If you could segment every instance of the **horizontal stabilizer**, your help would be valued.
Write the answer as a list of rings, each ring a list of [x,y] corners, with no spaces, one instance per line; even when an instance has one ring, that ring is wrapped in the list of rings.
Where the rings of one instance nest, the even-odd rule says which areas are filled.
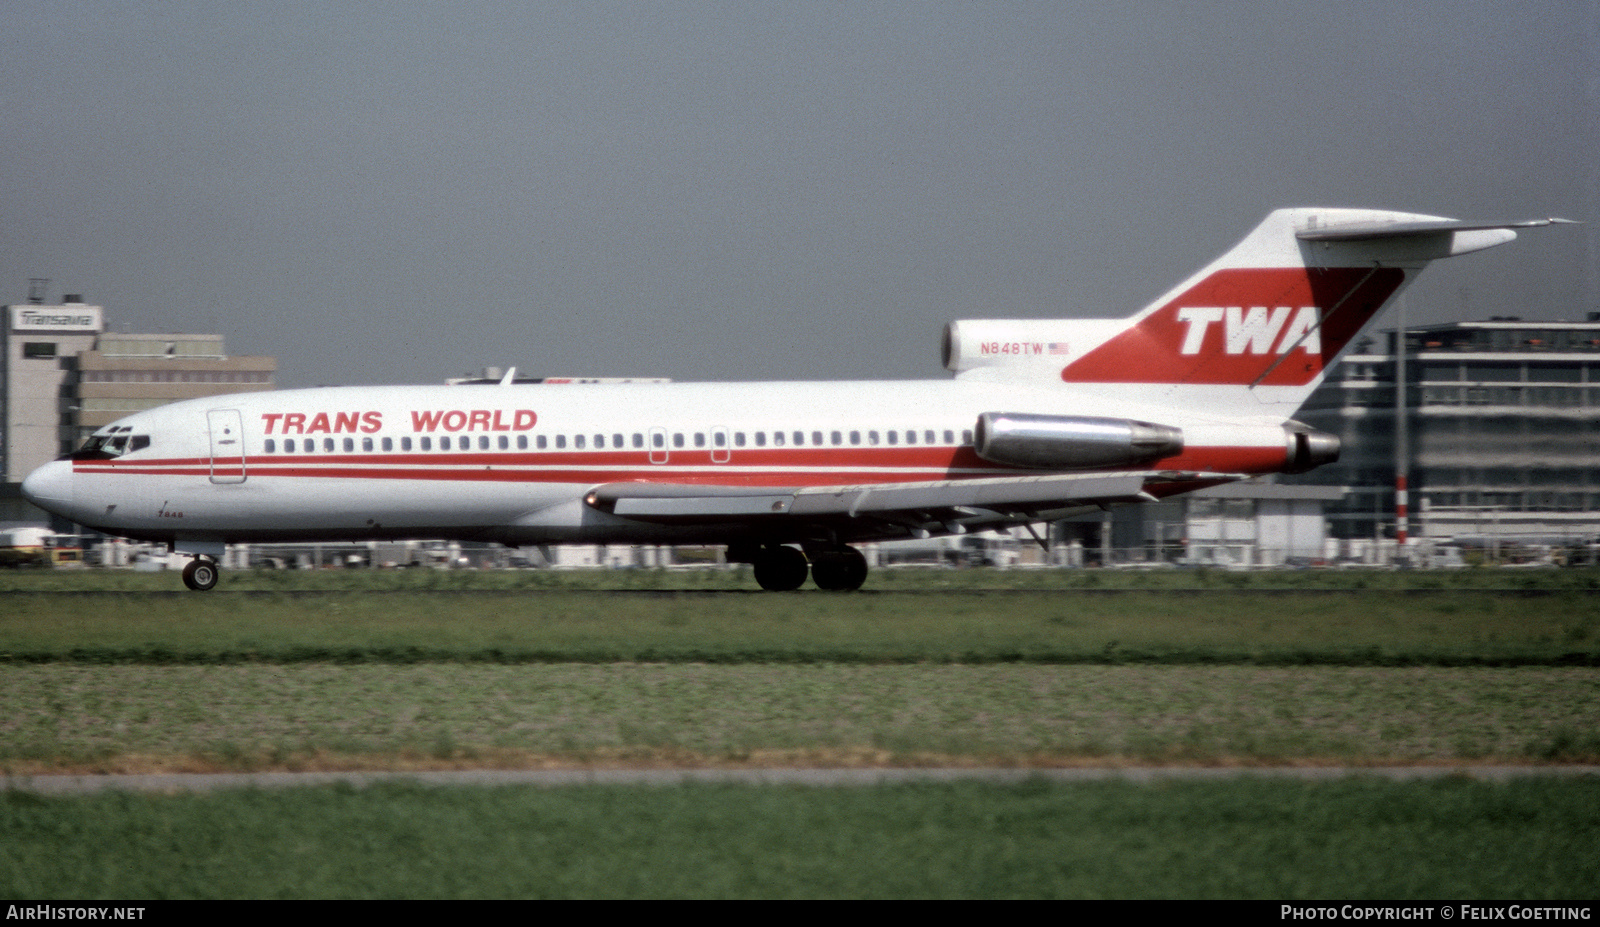
[[[1371,222],[1307,229],[1296,232],[1296,238],[1308,241],[1356,241],[1414,236],[1443,232],[1499,230],[1540,227],[1559,224],[1581,224],[1573,220],[1551,217],[1552,218],[1509,221],[1475,221],[1446,219],[1404,222]]]

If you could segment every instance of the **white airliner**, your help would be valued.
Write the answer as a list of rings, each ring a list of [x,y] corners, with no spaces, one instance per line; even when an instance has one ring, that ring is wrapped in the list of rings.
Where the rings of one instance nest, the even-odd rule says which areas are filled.
[[[552,383],[324,388],[198,398],[138,413],[98,430],[82,449],[32,472],[21,488],[35,505],[100,532],[165,544],[194,557],[182,574],[191,589],[212,588],[226,543],[390,539],[453,539],[517,545],[560,543],[726,544],[729,561],[751,563],[765,590],[795,590],[809,576],[823,589],[854,590],[864,582],[868,565],[851,543],[936,536],[1051,521],[1117,504],[1147,501],[1262,474],[1302,472],[1338,458],[1338,440],[1290,418],[1349,344],[1428,262],[1509,242],[1517,229],[1566,221],[1476,222],[1384,211],[1304,208],[1275,211],[1228,253],[1127,320],[961,320],[946,327],[943,352],[953,380],[901,382]]]

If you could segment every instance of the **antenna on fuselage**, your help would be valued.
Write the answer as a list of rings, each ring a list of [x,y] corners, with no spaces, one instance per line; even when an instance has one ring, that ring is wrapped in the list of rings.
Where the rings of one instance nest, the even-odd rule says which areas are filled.
[[[516,375],[517,369],[514,365],[508,369],[506,373],[499,382],[499,386],[508,386],[512,384]]]

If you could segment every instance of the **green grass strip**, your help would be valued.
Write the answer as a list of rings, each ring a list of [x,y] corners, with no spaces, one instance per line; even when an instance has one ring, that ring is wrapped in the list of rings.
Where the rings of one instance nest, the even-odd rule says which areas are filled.
[[[986,785],[969,782],[825,789],[745,786],[432,788],[404,785],[165,795],[110,793],[71,799],[9,792],[0,798],[0,894],[13,898],[959,898],[1590,899],[1600,894],[1600,780],[1490,782],[1454,780],[1402,783],[1356,779],[1327,783],[1264,781]]]
[[[1017,590],[1108,592],[1122,591],[1269,590],[1418,592],[1480,590],[1542,594],[1561,591],[1600,592],[1600,567],[1558,569],[1471,569],[1424,571],[1366,570],[1287,570],[1231,571],[1208,568],[1150,570],[1104,569],[874,569],[865,587],[865,593]],[[337,592],[634,591],[757,591],[749,567],[709,567],[692,569],[562,570],[283,570],[225,571],[216,592]],[[185,594],[175,570],[151,573],[121,570],[56,569],[52,570],[0,570],[0,593],[113,591]]]
[[[315,665],[153,666],[13,666],[0,673],[0,768],[42,770],[64,766],[94,770],[314,768],[339,764],[385,769],[406,759],[426,765],[519,766],[551,759],[567,762],[770,762],[773,754],[833,761],[922,764],[956,759],[1003,766],[1132,759],[1146,763],[1425,762],[1484,760],[1503,762],[1600,762],[1600,670],[1563,668],[1421,668],[948,665],[735,665],[619,664],[348,666]]]
[[[440,592],[149,596],[134,592],[93,597],[17,594],[0,597],[0,663],[194,664],[330,662],[344,664],[646,662],[699,663],[958,663],[1375,666],[1600,666],[1600,596],[1566,590],[1533,599],[1471,591],[1409,596],[1379,590],[1324,594],[1235,591],[1174,595],[1147,591],[1101,597],[1058,590],[994,594],[890,592],[875,595],[580,592],[488,592],[466,596]]]

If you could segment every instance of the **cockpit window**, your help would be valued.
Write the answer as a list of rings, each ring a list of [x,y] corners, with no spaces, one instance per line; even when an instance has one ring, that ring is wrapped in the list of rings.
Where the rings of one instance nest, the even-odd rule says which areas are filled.
[[[66,459],[89,460],[112,459],[150,447],[151,441],[149,435],[131,435],[131,428],[127,426],[116,426],[103,433],[92,435],[79,450],[67,455]]]

